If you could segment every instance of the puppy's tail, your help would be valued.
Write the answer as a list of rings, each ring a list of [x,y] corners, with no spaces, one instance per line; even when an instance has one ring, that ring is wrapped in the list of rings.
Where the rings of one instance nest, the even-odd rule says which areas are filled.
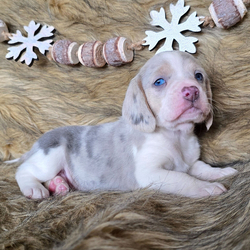
[[[29,151],[24,154],[19,158],[11,160],[5,161],[3,162],[7,164],[12,164],[16,163],[20,164],[27,160],[30,157],[35,153],[38,151],[39,147],[37,143],[35,143],[30,151]]]
[[[3,162],[7,164],[12,164],[16,163],[20,164],[22,163],[30,157],[30,156],[34,153],[30,151],[24,154],[19,158],[11,160],[5,161]]]
[[[21,158],[17,158],[17,159],[10,160],[8,161],[4,161],[4,163],[9,164],[18,163],[19,162]]]

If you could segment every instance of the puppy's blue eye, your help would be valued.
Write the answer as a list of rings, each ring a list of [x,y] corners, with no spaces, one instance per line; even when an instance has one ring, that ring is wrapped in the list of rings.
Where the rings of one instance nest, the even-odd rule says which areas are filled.
[[[166,83],[166,81],[162,78],[160,78],[158,79],[154,82],[155,87],[156,86],[160,86]]]
[[[198,72],[199,73],[195,73],[195,79],[200,82],[204,81],[203,80],[203,75],[202,74]]]

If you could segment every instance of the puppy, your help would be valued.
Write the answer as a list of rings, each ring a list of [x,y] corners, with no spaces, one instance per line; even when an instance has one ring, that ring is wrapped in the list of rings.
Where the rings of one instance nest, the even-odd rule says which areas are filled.
[[[75,126],[61,127],[45,133],[33,146],[31,150],[18,159],[21,164],[16,173],[16,179],[23,194],[28,197],[34,199],[46,198],[52,193],[66,194],[70,188],[86,191],[99,190],[118,190],[127,191],[147,187],[168,193],[191,197],[201,197],[218,195],[226,191],[225,187],[217,182],[209,182],[225,176],[235,174],[237,171],[229,167],[222,169],[212,167],[199,160],[200,154],[200,148],[197,138],[193,132],[195,123],[205,122],[208,130],[212,123],[212,95],[209,80],[204,70],[192,56],[183,52],[172,51],[159,53],[148,61],[131,81],[126,94],[122,109],[122,116],[118,121],[95,126]]]

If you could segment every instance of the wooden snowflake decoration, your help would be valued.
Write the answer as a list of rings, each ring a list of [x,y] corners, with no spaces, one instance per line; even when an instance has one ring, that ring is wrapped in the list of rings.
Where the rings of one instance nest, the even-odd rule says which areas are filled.
[[[200,32],[201,28],[198,26],[203,23],[199,19],[199,17],[196,17],[196,12],[194,12],[190,15],[186,21],[179,23],[182,16],[189,10],[190,6],[184,6],[184,0],[178,0],[177,5],[170,4],[170,11],[172,15],[172,20],[170,24],[166,19],[165,9],[161,8],[159,12],[154,10],[150,12],[151,19],[153,20],[149,23],[153,26],[160,26],[164,30],[159,32],[149,31],[145,32],[147,36],[143,45],[149,45],[149,50],[153,50],[160,40],[166,39],[164,44],[156,53],[173,50],[173,42],[174,40],[178,42],[180,51],[186,51],[190,53],[196,53],[196,48],[194,44],[199,40],[194,37],[186,37],[180,33],[188,30],[194,32]]]
[[[9,52],[5,57],[9,59],[12,58],[15,60],[23,53],[23,54],[20,59],[21,62],[25,61],[24,62],[28,65],[32,64],[33,59],[37,59],[37,55],[33,52],[33,47],[37,47],[39,49],[40,53],[45,54],[45,51],[49,50],[49,46],[50,47],[53,40],[44,40],[49,37],[53,36],[52,30],[53,32],[54,28],[55,27],[44,25],[39,31],[38,29],[40,28],[41,24],[37,23],[37,24],[33,21],[31,21],[28,26],[24,26],[25,31],[28,33],[28,37],[24,37],[18,29],[16,33],[17,34],[12,34],[8,43],[8,44],[12,44],[21,43],[20,45],[13,47],[8,48]]]

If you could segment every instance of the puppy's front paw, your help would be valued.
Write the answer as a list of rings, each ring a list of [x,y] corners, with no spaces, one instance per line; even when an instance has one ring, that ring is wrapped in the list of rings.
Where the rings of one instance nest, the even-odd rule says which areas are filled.
[[[211,196],[217,196],[227,191],[227,190],[221,183],[213,182],[214,183],[207,182],[203,182],[203,185],[199,187],[196,194],[193,197],[199,198]]]
[[[214,183],[210,183],[206,186],[208,187],[204,187],[203,191],[206,197],[207,196],[217,196],[227,191],[227,190],[221,183],[215,182]]]
[[[25,196],[31,199],[41,199],[48,198],[50,195],[48,190],[41,184],[39,185],[27,186],[22,188],[21,190],[24,195]]]
[[[214,170],[209,179],[210,180],[216,180],[224,177],[233,175],[237,173],[238,173],[238,171],[230,167],[225,167],[227,168],[214,168]]]

